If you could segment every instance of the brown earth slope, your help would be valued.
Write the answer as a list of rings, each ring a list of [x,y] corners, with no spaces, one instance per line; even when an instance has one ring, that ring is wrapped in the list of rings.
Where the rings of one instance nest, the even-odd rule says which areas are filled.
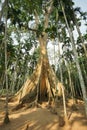
[[[85,118],[83,103],[79,101],[77,105],[78,109],[78,110],[73,112],[71,115],[70,119],[69,120],[69,124],[67,124],[63,127],[59,127],[58,118],[58,116],[54,114],[48,109],[47,110],[46,103],[44,103],[42,104],[42,108],[29,108],[27,109],[23,108],[16,111],[11,111],[13,107],[14,107],[18,104],[16,102],[10,103],[9,104],[9,111],[10,123],[6,125],[7,124],[3,124],[4,112],[4,110],[5,102],[3,98],[1,98],[0,101],[0,130],[87,130],[87,119]],[[68,107],[68,113],[72,112],[71,111],[70,107],[69,109]],[[70,105],[72,101],[70,101],[69,104]],[[62,108],[61,106],[60,110]]]

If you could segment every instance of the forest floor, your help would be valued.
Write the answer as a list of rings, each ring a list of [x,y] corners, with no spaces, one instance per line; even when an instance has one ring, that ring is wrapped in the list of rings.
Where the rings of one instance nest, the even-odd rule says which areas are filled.
[[[10,102],[9,105],[9,113],[10,123],[8,124],[3,124],[3,120],[5,115],[5,98],[0,97],[0,130],[87,130],[87,118],[85,118],[84,107],[84,106],[83,102],[78,100],[78,104],[77,102],[76,107],[79,108],[75,111],[72,111],[71,107],[72,101],[73,100],[69,100],[67,104],[68,104],[67,110],[69,115],[71,115],[69,119],[69,123],[62,127],[59,126],[59,119],[57,114],[53,114],[51,110],[46,107],[47,103],[45,101],[41,106],[43,107],[39,108],[35,108],[37,107],[31,108],[27,108],[29,109],[24,108],[18,109],[20,110],[12,111],[12,110],[17,104],[17,102]],[[58,113],[60,111],[63,111],[63,107],[61,104],[58,109]],[[28,125],[28,129],[26,128]]]

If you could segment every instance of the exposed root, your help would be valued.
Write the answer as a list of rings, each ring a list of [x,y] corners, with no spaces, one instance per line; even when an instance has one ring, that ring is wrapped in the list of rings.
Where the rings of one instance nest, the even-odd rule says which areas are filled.
[[[57,109],[54,107],[53,106],[50,110],[52,113],[57,115],[58,113],[57,114]]]
[[[77,111],[79,109],[75,106],[77,105],[72,105],[71,108],[73,111]]]
[[[41,108],[43,107],[35,100],[35,102],[34,100],[31,104],[30,102],[27,107],[26,108],[26,109],[34,107]]]
[[[26,125],[25,126],[24,130],[29,130],[29,125],[28,124]]]
[[[50,101],[49,100],[46,106],[47,109],[51,109],[52,107],[52,102]]]
[[[18,100],[18,96],[15,94],[13,95],[8,98],[8,102],[17,102]]]
[[[19,104],[15,107],[11,110],[13,111],[16,111],[24,107],[24,104],[21,103]]]
[[[70,112],[68,116],[68,120],[69,120],[72,114],[72,112]]]
[[[65,123],[64,117],[60,116],[59,117],[59,126],[62,127],[66,124]]]
[[[42,107],[36,100],[31,103],[25,104],[21,103],[17,105],[17,106],[12,109],[12,111],[16,111],[22,108],[28,109],[29,108],[37,107],[38,108],[42,108]]]

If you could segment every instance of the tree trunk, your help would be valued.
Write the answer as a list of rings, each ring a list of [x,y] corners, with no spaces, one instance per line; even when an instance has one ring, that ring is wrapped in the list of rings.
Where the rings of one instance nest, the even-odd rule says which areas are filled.
[[[71,76],[70,67],[66,65],[68,74],[69,82],[69,86],[71,91],[71,95],[73,102],[72,106],[73,105],[75,104],[75,97],[74,99],[75,95],[74,87]]]
[[[26,102],[30,102],[34,100],[35,100],[37,93],[37,87],[39,87],[39,91],[38,91],[39,93],[38,94],[39,100],[43,100],[48,97],[49,94],[50,96],[54,97],[56,88],[56,83],[57,85],[56,80],[57,82],[54,72],[51,67],[48,60],[46,45],[44,41],[44,40],[43,36],[41,39],[40,37],[40,49],[41,51],[40,58],[36,67],[36,68],[33,73],[31,77],[29,78],[31,79],[27,79],[27,80],[19,91],[15,94],[15,98],[12,99],[17,100],[18,100],[18,101],[23,103]]]
[[[87,52],[86,47],[84,43],[84,40],[81,33],[77,20],[73,9],[74,18],[77,31],[82,43],[82,46],[84,50],[84,51],[87,59]]]
[[[5,113],[6,111],[4,119],[4,123],[6,123],[6,124],[10,122],[8,114],[8,79],[7,66],[7,17],[8,7],[7,3],[8,5],[8,1],[6,0],[6,17],[5,30],[5,42],[4,40],[5,44],[5,74],[6,88],[6,93],[7,91],[6,96],[6,108]]]
[[[65,94],[64,87],[63,83],[64,85],[63,80],[62,67],[61,68],[62,63],[61,65],[62,60],[62,58],[59,63],[59,68],[61,81],[62,85],[61,86],[62,91],[63,103],[64,113],[65,121],[68,122],[67,112],[66,107],[66,103]],[[58,52],[60,58],[60,47],[59,40],[60,42],[59,38],[59,34],[58,37],[58,47],[59,49]]]

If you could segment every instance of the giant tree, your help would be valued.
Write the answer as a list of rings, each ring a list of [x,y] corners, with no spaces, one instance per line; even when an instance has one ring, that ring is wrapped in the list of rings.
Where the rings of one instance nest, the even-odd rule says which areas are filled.
[[[49,21],[50,23],[50,15],[53,11],[53,2],[52,0],[45,2],[47,1],[40,1],[38,0],[33,3],[30,0],[28,4],[29,6],[29,8],[35,8],[34,10],[30,10],[28,11],[33,11],[28,13],[31,15],[32,12],[32,18],[33,16],[35,20],[35,28],[32,28],[28,27],[29,30],[33,32],[35,36],[39,43],[40,47],[40,57],[37,64],[36,68],[30,78],[28,79],[27,80],[22,87],[17,93],[15,96],[18,100],[19,101],[23,103],[23,102],[31,100],[31,98],[36,101],[37,99],[42,100],[47,96],[48,96],[50,101],[50,97],[54,97],[56,88],[57,82],[56,76],[49,63],[47,52],[48,34],[50,26]],[[40,91],[39,92],[39,93],[36,92]],[[53,27],[52,29],[54,29]]]

